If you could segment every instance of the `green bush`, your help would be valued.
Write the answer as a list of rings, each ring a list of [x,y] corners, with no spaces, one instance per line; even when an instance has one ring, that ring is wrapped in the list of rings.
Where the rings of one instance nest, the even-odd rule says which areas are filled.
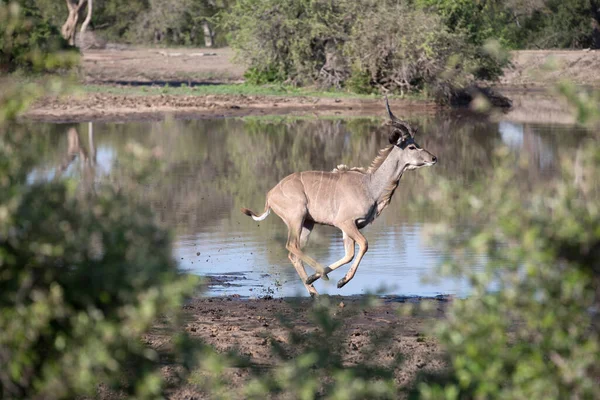
[[[472,84],[477,76],[493,79],[501,72],[501,65],[468,41],[463,33],[449,31],[438,16],[416,8],[409,2],[363,0],[359,1],[339,0],[328,2],[305,0],[266,1],[242,0],[233,5],[221,18],[224,28],[230,32],[230,44],[238,51],[238,60],[247,64],[253,75],[271,76],[299,84],[317,83],[329,86],[343,86],[361,92],[371,92],[375,87],[393,91],[422,91],[426,89],[443,96]]]
[[[41,17],[39,10],[26,1],[8,3],[3,0],[0,4],[0,72],[12,72],[19,69],[37,72],[50,72],[65,69],[70,69],[79,63],[79,58],[77,50],[69,47],[60,34],[59,30]]]
[[[248,83],[257,85],[261,85],[269,83],[279,82],[283,81],[284,78],[275,67],[267,67],[262,70],[255,67],[248,68],[244,74],[244,78]]]
[[[374,89],[371,83],[371,77],[367,70],[365,71],[358,67],[353,68],[349,78],[345,82],[346,87],[352,92],[362,94],[368,94],[373,93]]]
[[[325,50],[327,43],[341,39],[345,32],[342,25],[343,10],[339,1],[325,2],[306,0],[269,0],[265,1],[251,0],[239,0],[221,15],[222,29],[229,31],[229,43],[238,50],[238,59],[258,73],[266,73],[300,83],[312,81],[317,78],[319,72],[318,68],[324,64],[326,55]]]
[[[475,47],[467,44],[463,35],[449,32],[436,15],[426,13],[421,10],[413,10],[402,2],[389,4],[384,2],[372,4],[356,13],[356,18],[350,34],[344,47],[344,51],[351,64],[370,76],[371,82],[394,91],[418,92],[426,90],[441,99],[449,98],[457,90],[463,89],[472,83],[483,59]],[[493,78],[496,71],[490,72],[488,77]]]

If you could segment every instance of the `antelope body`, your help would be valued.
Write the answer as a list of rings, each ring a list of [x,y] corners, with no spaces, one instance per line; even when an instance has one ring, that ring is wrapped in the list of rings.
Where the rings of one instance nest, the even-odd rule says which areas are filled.
[[[286,177],[267,193],[265,209],[261,216],[243,207],[242,212],[258,221],[264,220],[272,209],[288,226],[288,238],[286,246],[289,252],[289,258],[297,271],[310,295],[315,297],[318,293],[313,285],[314,281],[320,278],[327,280],[330,272],[354,260],[348,272],[338,283],[338,288],[342,287],[353,278],[364,255],[368,248],[368,242],[359,230],[373,221],[388,205],[403,173],[407,170],[433,165],[437,162],[437,158],[429,152],[419,147],[414,140],[415,130],[408,123],[397,118],[392,114],[386,97],[386,108],[392,123],[392,130],[389,137],[390,145],[381,150],[368,169],[350,168],[341,164],[331,172],[317,171],[297,172]],[[326,268],[302,251],[315,224],[332,225],[342,230],[345,252],[345,256]],[[303,262],[315,269],[316,273],[309,277],[305,271]],[[358,242],[359,250],[355,257],[355,246]]]

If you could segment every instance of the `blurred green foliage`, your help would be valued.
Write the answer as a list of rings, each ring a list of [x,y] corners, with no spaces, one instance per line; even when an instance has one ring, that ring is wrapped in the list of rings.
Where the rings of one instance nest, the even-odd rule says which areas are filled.
[[[149,0],[130,0],[125,2],[117,0],[105,0],[94,4],[94,11],[90,28],[95,31],[101,32],[110,40],[130,41],[135,27],[134,21],[149,9]],[[37,2],[43,2],[48,3],[48,0],[34,0]],[[66,15],[61,15],[62,22],[66,19]],[[60,12],[67,13],[64,9]]]
[[[450,32],[464,35],[469,43],[481,46],[489,39],[496,40],[509,49],[533,48],[581,48],[600,45],[600,2],[596,0],[485,0],[480,1],[464,0],[410,0],[401,2],[413,12],[423,8],[427,13],[439,16]],[[186,45],[195,46],[204,44],[204,32],[202,24],[207,21],[214,33],[216,45],[226,45],[228,29],[222,29],[218,23],[222,12],[237,12],[239,2],[228,0],[136,0],[128,1],[107,0],[95,3],[91,28],[107,39],[114,41],[166,45]],[[337,0],[333,2],[311,1],[298,2],[289,10],[293,12],[288,17],[305,21],[314,17],[307,9],[318,9],[330,14],[321,20],[324,28],[340,28],[335,24],[328,26],[332,14],[342,10],[349,23],[356,15],[345,12],[342,4],[351,2]],[[18,0],[31,9],[38,9],[45,22],[60,27],[66,18],[66,7],[64,2],[49,0]],[[263,20],[268,22],[273,16],[264,7]],[[271,30],[265,25],[251,27],[257,30],[263,29],[267,31]],[[288,7],[286,2],[281,2],[279,12],[284,11]],[[280,24],[280,29],[290,28],[289,22]],[[393,14],[397,18],[402,19],[402,14]]]
[[[566,99],[572,110],[572,112],[576,117],[577,123],[594,127],[600,122],[600,91],[593,89],[583,89],[572,83],[567,81],[562,81],[553,88],[555,95]]]
[[[281,71],[280,71],[272,65],[269,65],[266,69],[262,69],[257,67],[251,67],[247,69],[244,75],[246,82],[252,85],[264,85],[269,83],[280,82],[285,81],[285,76],[281,74]]]
[[[160,315],[170,317],[196,285],[196,280],[179,274],[171,254],[170,234],[157,224],[151,211],[143,202],[137,201],[125,190],[109,184],[95,186],[90,190],[78,191],[76,182],[66,179],[48,179],[32,182],[29,176],[43,153],[42,139],[11,121],[35,98],[64,87],[62,80],[45,83],[24,83],[20,80],[6,80],[0,103],[0,363],[0,398],[35,398],[58,399],[94,394],[99,383],[133,394],[138,398],[158,397],[162,389],[162,380],[157,371],[157,354],[145,346],[140,339]],[[35,36],[35,22],[16,3],[0,4],[3,56],[25,72],[58,65],[66,59],[49,47],[38,47],[39,41],[22,41],[23,36]],[[146,167],[153,157],[134,145],[121,166],[132,181],[139,182],[152,170]]]
[[[141,334],[148,330],[156,317],[177,308],[193,286],[193,281],[180,277],[171,256],[169,235],[155,224],[151,212],[141,204],[132,201],[125,193],[116,191],[110,187],[96,188],[93,195],[78,196],[71,181],[58,181],[27,184],[28,172],[37,156],[30,136],[19,134],[18,129],[7,127],[0,135],[0,174],[3,178],[0,184],[0,357],[0,393],[9,398],[63,398],[93,393],[98,383],[121,386],[140,397],[148,397],[160,393],[160,379],[153,367],[158,355],[144,347],[140,340]],[[127,372],[127,381],[122,382],[123,372]]]
[[[238,59],[249,67],[256,79],[269,80],[273,77],[282,80],[293,78],[299,83],[303,80],[312,80],[317,72],[317,65],[324,62],[325,43],[329,40],[334,42],[342,36],[345,32],[341,24],[342,13],[338,2],[316,2],[304,0],[269,1],[241,0],[236,2],[220,16],[220,20],[224,30],[228,32],[230,45],[238,51]]]
[[[40,12],[28,1],[16,2],[9,2],[1,1],[0,6],[0,85],[2,89],[0,93],[0,124],[15,117],[24,110],[37,98],[44,94],[60,94],[66,90],[65,83],[67,79],[64,73],[71,71],[79,64],[79,54],[76,49],[68,47],[57,28],[42,19]],[[32,79],[30,75],[43,72],[50,73],[62,72],[62,76],[54,75],[49,75]]]
[[[451,361],[451,373],[444,379],[427,381],[421,385],[421,395],[426,399],[485,398],[599,398],[600,394],[598,383],[600,351],[600,268],[600,150],[593,139],[579,145],[578,149],[563,159],[563,178],[557,182],[540,187],[526,197],[516,183],[525,161],[501,149],[495,157],[496,167],[477,183],[468,188],[458,187],[441,178],[432,196],[443,204],[445,222],[432,233],[434,241],[443,245],[448,256],[442,267],[443,275],[467,277],[472,287],[472,293],[467,299],[456,299],[448,311],[447,319],[439,324],[438,333]],[[469,253],[481,255],[482,265],[479,269],[472,269],[464,256]],[[453,227],[465,219],[469,222],[459,236]],[[586,98],[586,107],[593,107],[591,100]],[[583,113],[579,120],[586,123],[588,119]]]

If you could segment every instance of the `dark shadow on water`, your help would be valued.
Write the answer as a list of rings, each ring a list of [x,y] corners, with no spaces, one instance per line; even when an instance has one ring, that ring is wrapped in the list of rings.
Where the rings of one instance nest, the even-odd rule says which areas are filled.
[[[216,86],[226,84],[226,82],[213,82],[205,81],[183,80],[163,80],[143,81],[121,80],[107,80],[101,82],[104,84],[135,87],[184,87],[182,86],[191,87]]]

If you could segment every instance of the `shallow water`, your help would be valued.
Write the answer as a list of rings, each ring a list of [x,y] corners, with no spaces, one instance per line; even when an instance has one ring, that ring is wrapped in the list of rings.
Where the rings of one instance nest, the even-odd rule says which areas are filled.
[[[46,143],[39,167],[29,175],[31,180],[45,179],[58,173],[81,180],[82,185],[109,178],[118,183],[120,178],[111,167],[122,158],[128,143],[132,141],[161,152],[166,169],[145,187],[143,195],[151,204],[161,222],[175,230],[175,256],[182,269],[201,275],[218,276],[222,284],[211,286],[208,295],[279,296],[307,295],[283,247],[288,230],[274,213],[264,222],[255,222],[240,212],[239,207],[247,207],[262,213],[266,192],[291,172],[306,170],[329,170],[341,163],[353,166],[368,166],[379,150],[386,145],[386,134],[380,119],[253,119],[249,118],[179,121],[77,124],[43,124],[35,126]],[[424,232],[441,218],[435,210],[413,206],[440,177],[449,178],[467,187],[479,176],[493,167],[492,158],[493,152],[504,145],[528,161],[526,172],[515,182],[527,189],[560,177],[557,171],[559,159],[573,157],[587,132],[577,127],[530,124],[496,123],[451,114],[434,116],[409,116],[419,126],[418,143],[436,155],[440,161],[433,167],[407,172],[402,179],[390,205],[374,223],[363,230],[369,242],[369,249],[354,279],[340,290],[334,285],[350,267],[345,266],[332,273],[330,282],[317,281],[314,286],[322,293],[350,295],[378,291],[383,294],[430,296],[440,294],[466,295],[469,289],[465,282],[436,278],[436,268],[442,257],[440,249],[428,242]],[[343,256],[341,231],[330,227],[316,226],[305,251],[326,266]],[[78,140],[80,151],[67,154]],[[475,269],[482,261],[473,255],[472,264]]]

